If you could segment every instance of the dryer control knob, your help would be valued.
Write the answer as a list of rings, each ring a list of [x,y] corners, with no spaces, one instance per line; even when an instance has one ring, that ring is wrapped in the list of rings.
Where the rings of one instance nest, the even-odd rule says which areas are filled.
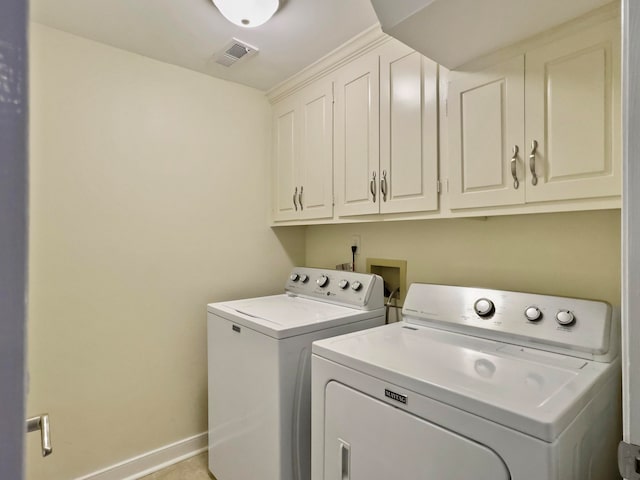
[[[538,307],[532,306],[528,306],[530,307],[527,307],[524,313],[524,314],[528,321],[535,322],[541,320],[542,317],[542,313]]]
[[[329,278],[325,275],[321,275],[317,280],[316,282],[318,286],[322,288],[328,285],[329,281]]]
[[[557,312],[556,318],[557,322],[561,325],[567,326],[573,324],[575,321],[575,317],[573,313],[571,311],[567,310],[561,310]]]
[[[344,290],[345,289],[349,286],[349,282],[348,281],[343,279],[343,280],[340,281],[338,285],[339,285],[340,288]]]
[[[354,281],[351,286],[351,289],[354,291],[359,291],[362,287],[362,286],[361,282],[357,281]]]
[[[294,282],[298,281],[299,277],[299,275],[295,273],[294,273],[290,275],[290,280]]]
[[[479,298],[474,304],[474,309],[477,314],[481,317],[487,317],[493,314],[495,310],[494,303],[490,300],[486,298]]]
[[[299,278],[299,279],[302,283],[306,283],[308,281],[309,277],[305,274],[301,274]]]

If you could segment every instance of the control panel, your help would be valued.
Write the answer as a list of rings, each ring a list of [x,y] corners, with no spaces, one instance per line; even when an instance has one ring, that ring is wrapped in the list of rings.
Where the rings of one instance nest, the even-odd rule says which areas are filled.
[[[352,272],[320,269],[303,267],[297,267],[291,273],[284,288],[287,293],[309,297],[320,300],[366,310],[383,308],[384,304],[383,281],[381,277],[377,275]]]
[[[617,352],[616,341],[613,334],[617,332],[617,318],[613,318],[614,313],[610,305],[605,302],[525,293],[453,286],[422,284],[412,284],[408,292],[403,309],[404,320],[410,323],[425,324],[438,328],[486,338],[495,339],[518,345],[527,346],[592,359],[600,357],[610,357]]]

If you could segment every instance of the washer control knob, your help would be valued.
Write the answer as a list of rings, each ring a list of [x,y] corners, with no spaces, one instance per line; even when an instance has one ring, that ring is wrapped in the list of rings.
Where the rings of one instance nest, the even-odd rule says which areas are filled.
[[[305,274],[301,274],[299,278],[300,282],[305,283],[308,281],[309,277]]]
[[[556,319],[559,324],[562,325],[567,326],[573,324],[575,321],[575,317],[573,313],[571,311],[567,310],[560,310],[556,315]]]
[[[317,280],[316,282],[318,286],[322,288],[328,285],[329,281],[329,278],[325,275],[321,275]]]
[[[474,309],[477,314],[481,317],[487,317],[493,314],[495,310],[494,303],[490,300],[486,298],[479,298],[474,304]]]
[[[542,313],[538,307],[532,306],[528,306],[525,311],[524,314],[527,320],[534,322],[541,320],[542,316]]]
[[[362,287],[362,286],[361,282],[357,281],[354,281],[351,286],[351,289],[354,291],[359,291]]]
[[[343,279],[343,280],[340,281],[338,285],[339,285],[340,288],[344,290],[345,289],[349,286],[349,282],[348,281]]]
[[[294,282],[295,282],[299,280],[299,275],[295,273],[293,273],[292,275],[291,273],[290,280]]]

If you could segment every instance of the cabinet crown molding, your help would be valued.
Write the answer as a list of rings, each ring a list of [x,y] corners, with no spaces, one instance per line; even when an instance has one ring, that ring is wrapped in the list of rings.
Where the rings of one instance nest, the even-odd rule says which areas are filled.
[[[299,90],[336,70],[357,58],[375,49],[381,45],[391,40],[391,37],[382,32],[380,26],[376,24],[346,42],[328,54],[306,67],[286,80],[277,85],[267,92],[266,95],[271,104],[276,103]]]

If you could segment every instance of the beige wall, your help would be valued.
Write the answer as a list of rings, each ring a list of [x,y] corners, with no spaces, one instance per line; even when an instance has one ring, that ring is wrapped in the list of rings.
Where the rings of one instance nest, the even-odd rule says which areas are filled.
[[[472,286],[599,299],[620,306],[620,210],[567,213],[492,217],[485,219],[458,219],[308,227],[306,239],[306,262],[308,266],[329,267],[351,260],[350,243],[353,234],[361,235],[361,253],[357,258],[357,269],[364,272],[367,258],[407,259],[407,283],[416,282]]]
[[[68,480],[206,430],[206,302],[279,292],[292,264],[304,262],[304,230],[293,228],[274,232],[267,227],[269,106],[261,92],[158,62],[37,25],[31,25],[31,143],[29,353],[30,388],[27,414],[50,412],[55,454],[44,460],[39,457],[37,435],[28,436],[28,479]]]

